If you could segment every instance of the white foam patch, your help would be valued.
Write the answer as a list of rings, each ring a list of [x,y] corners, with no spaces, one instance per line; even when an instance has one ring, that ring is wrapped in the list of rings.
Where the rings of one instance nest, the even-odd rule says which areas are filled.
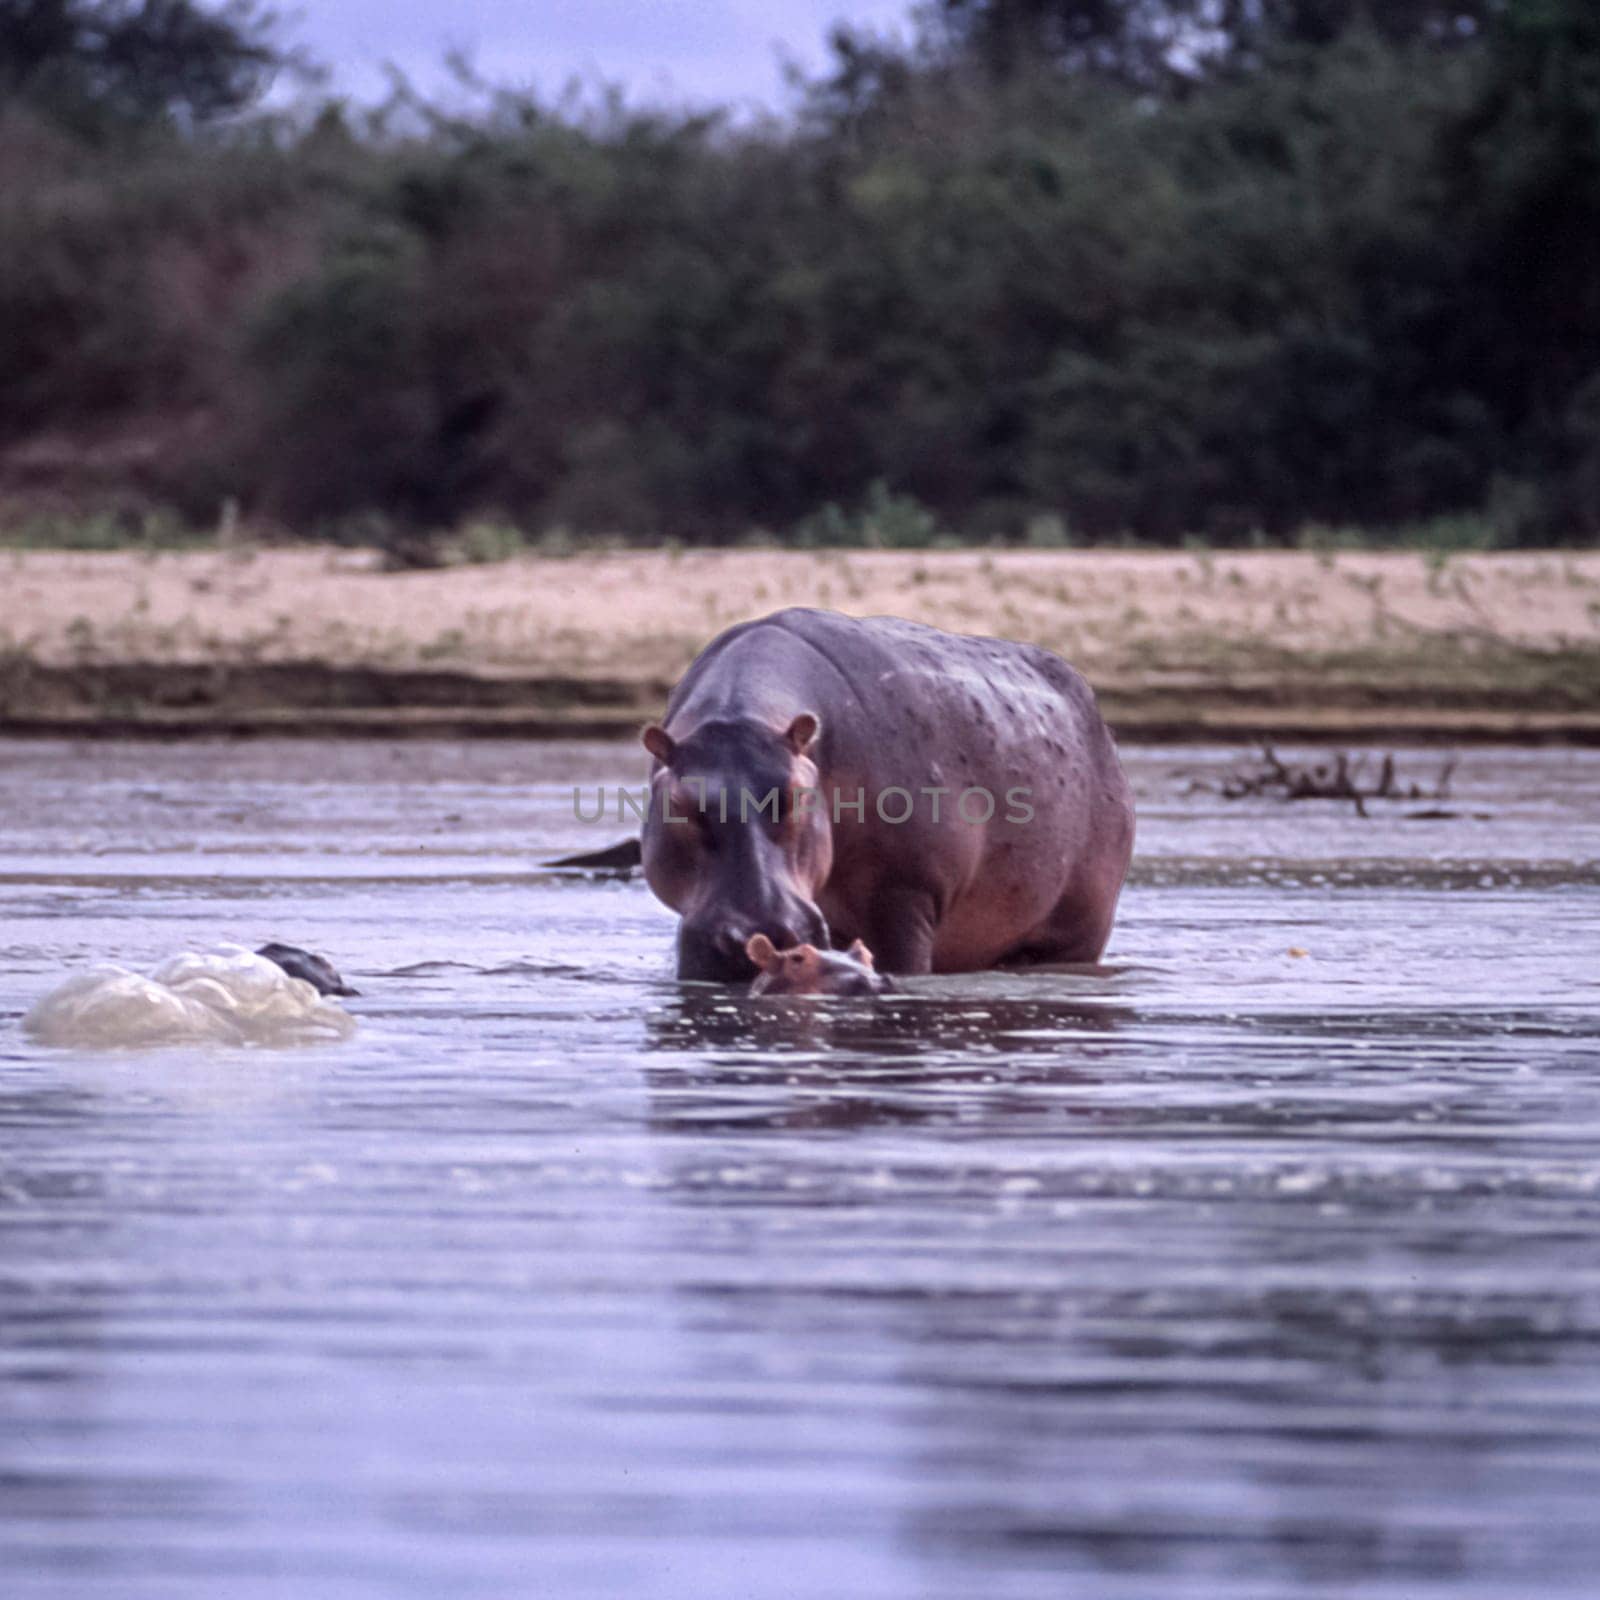
[[[164,961],[148,977],[109,963],[69,979],[39,1001],[23,1019],[24,1031],[46,1045],[85,1048],[131,1048],[188,1044],[292,1046],[342,1039],[355,1031],[355,1020],[304,980],[292,977],[272,962],[240,946],[223,945],[211,953],[186,952]]]

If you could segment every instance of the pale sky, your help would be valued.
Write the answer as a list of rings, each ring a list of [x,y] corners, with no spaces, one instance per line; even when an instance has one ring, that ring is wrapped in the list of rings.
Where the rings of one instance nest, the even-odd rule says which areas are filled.
[[[493,82],[554,95],[573,77],[624,83],[632,100],[776,107],[783,101],[780,51],[813,70],[826,60],[826,31],[836,19],[880,29],[905,23],[909,0],[432,0],[305,0],[291,11],[286,35],[333,69],[330,89],[364,99],[379,97],[386,86],[382,65],[393,61],[426,93],[443,82],[442,58],[450,50],[464,51],[480,75]]]

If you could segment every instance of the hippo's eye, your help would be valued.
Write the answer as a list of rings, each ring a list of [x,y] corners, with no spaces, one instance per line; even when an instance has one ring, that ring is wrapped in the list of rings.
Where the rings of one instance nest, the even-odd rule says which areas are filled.
[[[675,825],[670,831],[681,839],[692,840],[700,846],[709,847],[714,837],[709,825],[710,820],[706,811],[692,794],[680,793],[673,796],[671,802],[673,820]]]

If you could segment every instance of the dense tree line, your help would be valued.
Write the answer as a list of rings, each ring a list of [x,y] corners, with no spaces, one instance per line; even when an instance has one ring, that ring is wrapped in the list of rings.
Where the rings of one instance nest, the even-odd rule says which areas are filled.
[[[189,0],[0,0],[0,95],[27,104],[81,134],[101,139],[166,120],[196,125],[250,106],[279,71],[305,65],[276,41],[277,17],[251,0],[234,0],[210,10]]]
[[[839,32],[829,72],[805,87],[797,115],[764,125],[483,91],[470,114],[440,112],[406,95],[371,117],[331,104],[310,121],[244,113],[285,55],[273,19],[249,6],[209,11],[183,0],[0,0],[0,446],[41,431],[180,418],[145,487],[201,518],[229,498],[304,528],[374,512],[423,529],[491,509],[536,525],[718,540],[758,525],[828,537],[862,504],[927,507],[901,524],[1011,537],[1047,518],[1084,536],[1283,536],[1312,521],[1394,527],[1470,513],[1508,542],[1594,538],[1600,531],[1600,8],[1572,0],[935,0],[908,41]]]

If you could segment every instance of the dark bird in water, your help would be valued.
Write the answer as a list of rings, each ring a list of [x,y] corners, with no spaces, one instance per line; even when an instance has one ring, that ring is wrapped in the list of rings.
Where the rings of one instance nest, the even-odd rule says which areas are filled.
[[[322,995],[354,996],[361,992],[347,984],[340,974],[324,956],[281,943],[268,943],[255,953],[273,962],[289,975],[308,982]]]

